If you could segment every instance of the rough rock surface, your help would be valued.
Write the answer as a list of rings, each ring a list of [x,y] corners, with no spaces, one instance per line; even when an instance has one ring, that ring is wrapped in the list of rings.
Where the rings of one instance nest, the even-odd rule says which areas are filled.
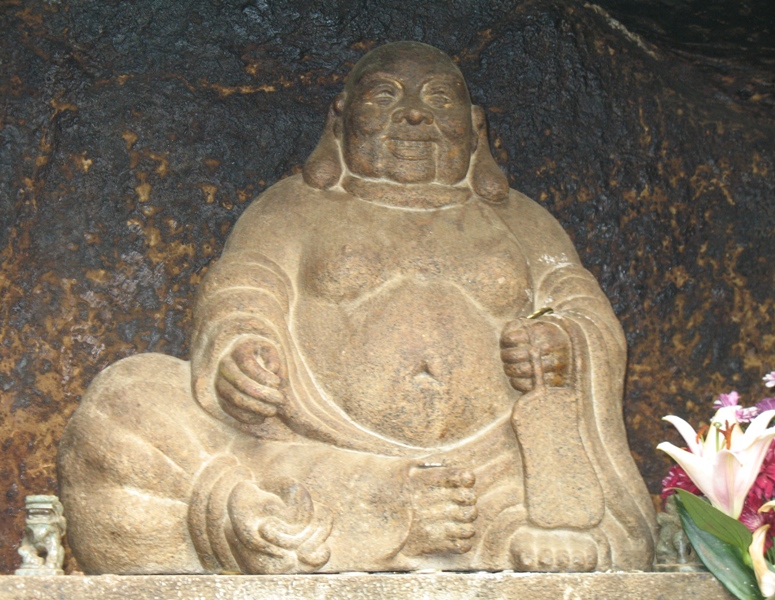
[[[610,2],[600,7],[559,1],[457,3],[351,2],[194,2],[7,1],[0,10],[0,98],[0,311],[0,486],[4,518],[0,524],[0,573],[16,569],[25,494],[56,493],[55,446],[86,385],[102,368],[124,356],[151,349],[186,358],[193,294],[209,262],[219,254],[231,225],[255,195],[284,176],[297,172],[318,138],[325,109],[352,65],[367,50],[387,40],[414,39],[435,45],[456,58],[469,83],[474,101],[487,108],[493,150],[513,186],[542,203],[566,227],[586,266],[596,275],[624,326],[631,354],[624,410],[633,454],[653,494],[670,463],[653,446],[676,435],[658,419],[671,412],[695,422],[707,418],[711,397],[735,388],[751,401],[765,395],[760,376],[775,368],[775,267],[772,78],[773,37],[765,3],[744,3],[749,15],[709,11],[696,29],[667,28],[651,10]]]

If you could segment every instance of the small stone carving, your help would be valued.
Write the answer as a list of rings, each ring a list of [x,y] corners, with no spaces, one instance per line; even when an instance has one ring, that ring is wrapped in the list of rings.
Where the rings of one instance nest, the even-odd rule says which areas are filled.
[[[657,513],[658,531],[658,539],[656,547],[654,571],[683,572],[707,571],[694,552],[684,531],[677,510],[675,501],[676,495],[670,495],[665,504],[665,512]]]
[[[191,362],[156,354],[133,356],[108,368],[94,380],[60,442],[59,470],[72,547],[81,566],[89,573],[322,572],[440,569],[459,570],[579,571],[650,568],[655,530],[653,507],[627,447],[621,405],[626,349],[623,333],[605,296],[555,219],[536,203],[512,189],[490,154],[484,110],[472,105],[462,74],[446,54],[420,43],[402,42],[374,49],[355,66],[342,93],[332,101],[320,142],[300,174],[273,185],[248,208],[233,229],[220,260],[209,268],[195,303]]]
[[[43,495],[32,495],[26,497],[25,508],[27,517],[23,539],[18,551],[22,559],[22,566],[15,571],[15,575],[63,575],[64,550],[61,544],[61,539],[66,531],[66,521],[63,515],[63,507],[57,496]]]

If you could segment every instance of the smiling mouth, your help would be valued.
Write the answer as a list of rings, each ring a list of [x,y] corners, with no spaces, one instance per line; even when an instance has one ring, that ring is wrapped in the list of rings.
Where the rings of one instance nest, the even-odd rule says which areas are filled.
[[[411,140],[391,139],[387,141],[387,149],[397,158],[403,160],[426,160],[432,157],[434,152],[434,142],[426,140]]]

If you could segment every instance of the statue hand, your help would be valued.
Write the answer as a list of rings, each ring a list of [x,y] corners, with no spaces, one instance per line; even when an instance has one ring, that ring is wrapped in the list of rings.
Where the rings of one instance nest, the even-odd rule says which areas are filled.
[[[550,321],[520,319],[506,323],[501,338],[501,357],[504,364],[504,370],[514,388],[522,392],[529,392],[542,382],[536,381],[539,374],[535,371],[539,361],[543,384],[550,387],[565,387],[570,383],[571,367],[571,341],[567,333],[557,324]]]
[[[259,423],[268,417],[274,416],[278,408],[286,402],[285,394],[280,389],[284,382],[282,376],[283,367],[278,350],[272,342],[260,338],[250,337],[236,343],[232,350],[221,359],[215,379],[215,388],[222,409],[232,417],[244,423]]]
[[[230,494],[227,507],[230,523],[226,528],[226,538],[236,560],[244,572],[255,574],[271,574],[288,572],[313,571],[324,565],[330,557],[330,550],[325,543],[332,529],[332,517],[329,508],[314,502],[304,486],[288,477],[276,484],[272,492],[263,491],[251,482],[240,482]]]
[[[402,551],[403,555],[414,556],[437,553],[451,553],[462,554],[471,550],[475,533],[474,522],[478,515],[476,504],[477,497],[473,489],[475,477],[470,470],[448,467],[439,467],[425,468],[417,467],[411,469],[409,474],[412,491],[413,517],[408,537]]]

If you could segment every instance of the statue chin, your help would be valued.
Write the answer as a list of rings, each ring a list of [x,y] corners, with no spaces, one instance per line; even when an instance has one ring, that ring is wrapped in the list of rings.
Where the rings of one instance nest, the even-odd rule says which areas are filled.
[[[627,351],[621,327],[596,281],[583,267],[559,223],[535,202],[512,190],[490,155],[482,111],[471,105],[460,71],[441,51],[412,41],[373,49],[353,70],[342,97],[333,102],[321,141],[301,174],[278,182],[253,202],[237,222],[219,261],[211,265],[196,295],[190,362],[154,353],[126,358],[102,372],[91,385],[61,439],[59,459],[60,486],[71,546],[81,567],[88,573],[293,573],[354,571],[469,570],[576,571],[649,569],[656,527],[651,501],[629,453],[620,409]],[[397,124],[407,130],[435,123],[448,142],[408,136],[386,143],[395,167],[389,181],[354,176],[341,157],[351,137]],[[375,65],[397,83],[375,110],[357,99],[372,97]],[[444,101],[420,91],[431,80]]]

